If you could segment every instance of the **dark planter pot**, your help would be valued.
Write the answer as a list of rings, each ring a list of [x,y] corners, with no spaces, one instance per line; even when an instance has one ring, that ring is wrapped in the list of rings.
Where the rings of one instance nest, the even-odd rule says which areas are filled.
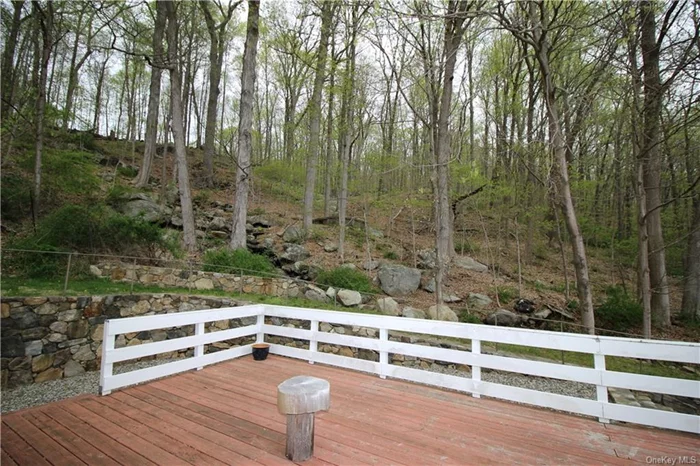
[[[269,353],[269,344],[265,343],[256,343],[258,344],[253,344],[252,351],[253,356],[254,360],[259,361],[265,360]]]

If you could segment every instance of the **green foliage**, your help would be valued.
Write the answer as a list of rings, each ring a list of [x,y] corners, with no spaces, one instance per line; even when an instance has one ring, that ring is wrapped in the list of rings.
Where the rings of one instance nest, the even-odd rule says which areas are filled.
[[[98,191],[100,182],[95,173],[96,167],[93,154],[87,152],[46,148],[42,160],[42,170],[45,175],[42,179],[42,195],[49,203],[60,204],[67,200],[75,202],[76,198],[81,198],[88,202],[92,200]],[[27,153],[20,163],[22,169],[28,173],[33,173],[34,165],[33,154]]]
[[[596,326],[605,329],[623,332],[642,325],[643,315],[643,311],[641,305],[627,295],[621,287],[610,287],[606,290],[607,296],[605,303],[598,307],[595,312]]]
[[[327,271],[320,272],[316,280],[319,285],[330,286],[337,288],[344,289],[354,290],[359,292],[374,293],[376,290],[368,276],[359,270],[340,266]]]
[[[264,215],[266,212],[265,208],[257,207],[253,209],[252,208],[249,212],[248,210],[248,215],[253,216],[260,215]]]
[[[117,169],[117,174],[130,179],[135,177],[138,173],[138,169],[134,167],[130,166],[119,165]]]
[[[261,276],[261,277],[273,275],[275,270],[270,261],[264,256],[252,253],[246,249],[231,250],[231,249],[222,248],[220,249],[210,249],[205,252],[203,268],[204,271],[234,274],[240,272],[246,275]]]
[[[461,254],[474,254],[480,251],[479,246],[468,239],[464,239],[460,240],[455,240],[455,251]]]
[[[112,206],[118,206],[126,199],[131,195],[139,191],[134,188],[126,185],[119,185],[117,184],[112,187],[107,194],[105,198],[106,204]]]
[[[321,241],[326,239],[326,236],[324,231],[320,228],[311,228],[311,229],[308,235],[308,239],[315,241]]]
[[[29,181],[25,179],[17,173],[9,173],[4,169],[0,183],[0,206],[3,220],[14,221],[18,221],[31,214],[31,185]]]
[[[466,309],[461,309],[458,314],[459,321],[463,323],[480,324],[482,323],[481,319],[477,316],[471,313]]]
[[[129,218],[107,210],[103,205],[89,207],[70,204],[55,211],[43,219],[38,226],[36,234],[22,238],[16,238],[8,244],[8,248],[38,251],[62,251],[91,252],[103,250],[118,254],[127,254],[152,255],[156,248],[170,249],[175,255],[177,251],[174,244],[165,240],[161,228],[138,219]],[[13,272],[32,277],[41,277],[52,276],[65,268],[61,263],[67,255],[44,254],[37,252],[27,252],[9,259],[8,266]]]
[[[260,167],[256,167],[254,175],[264,183],[268,183],[270,192],[293,201],[303,199],[303,195],[305,183],[305,170],[303,164],[290,164],[284,161],[271,161]]]
[[[18,239],[9,244],[8,248],[43,252],[28,252],[6,251],[3,254],[2,267],[2,277],[15,274],[23,277],[38,278],[58,277],[65,268],[65,262],[68,255],[59,254],[55,254],[59,249],[54,246],[38,243],[35,237]]]
[[[383,256],[385,259],[394,260],[398,260],[398,256],[396,252],[390,250],[385,252],[384,252]]]
[[[514,288],[510,287],[500,287],[496,290],[501,304],[508,303],[518,296],[518,290]]]
[[[193,203],[194,203],[200,206],[207,206],[210,204],[211,198],[211,191],[207,190],[200,190],[193,198]]]

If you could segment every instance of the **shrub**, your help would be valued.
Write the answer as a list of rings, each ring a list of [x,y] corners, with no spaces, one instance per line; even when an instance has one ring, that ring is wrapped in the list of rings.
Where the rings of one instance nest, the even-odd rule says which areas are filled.
[[[163,239],[163,230],[159,227],[137,218],[130,218],[117,213],[111,212],[102,205],[91,206],[73,205],[69,204],[55,211],[43,219],[39,224],[37,234],[21,241],[32,246],[25,249],[36,249],[42,247],[49,247],[57,250],[74,251],[92,251],[104,249],[117,253],[143,253],[145,248],[150,253],[157,247],[172,249],[172,245]]]
[[[220,249],[210,249],[205,252],[203,271],[226,273],[232,274],[241,271],[244,275],[265,276],[269,276],[274,274],[275,270],[271,262],[264,256],[252,253],[245,249],[240,249],[234,250],[222,248]]]
[[[609,287],[606,291],[607,295],[607,299],[595,312],[596,326],[605,329],[622,332],[627,331],[642,324],[643,316],[643,311],[641,305],[627,295],[621,287]]]
[[[501,304],[508,303],[518,296],[518,290],[510,287],[504,287],[502,288],[497,288],[497,292],[499,300]]]
[[[393,260],[397,260],[398,258],[398,256],[396,252],[389,250],[391,251],[386,251],[383,255],[384,258],[386,259]]]
[[[65,262],[68,256],[63,254],[53,254],[60,249],[53,246],[36,242],[36,238],[23,238],[14,241],[8,245],[8,249],[22,249],[32,251],[43,251],[41,252],[28,252],[4,251],[2,263],[2,276],[17,274],[24,277],[33,278],[53,278],[58,277],[65,272]]]
[[[320,272],[316,280],[318,284],[326,286],[331,286],[336,288],[354,290],[360,292],[372,293],[376,291],[369,278],[361,271],[341,266],[327,271]]]
[[[477,316],[471,313],[466,309],[461,309],[459,312],[458,317],[460,322],[465,323],[480,324],[482,323],[481,319]]]
[[[28,180],[17,174],[8,173],[4,171],[0,184],[0,206],[3,220],[16,221],[20,220],[25,216],[29,216],[31,212],[31,184]]]
[[[117,173],[122,176],[126,178],[133,178],[137,175],[139,170],[137,168],[130,166],[126,166],[120,165],[117,169]]]

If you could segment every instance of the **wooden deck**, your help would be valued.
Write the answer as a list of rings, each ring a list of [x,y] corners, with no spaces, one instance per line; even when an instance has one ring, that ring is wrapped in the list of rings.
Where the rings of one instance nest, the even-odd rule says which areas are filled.
[[[105,397],[83,396],[2,416],[1,465],[146,464],[230,464],[292,464],[284,458],[285,419],[276,409],[276,385],[294,375],[311,375],[327,379],[331,384],[331,411],[317,414],[315,457],[303,464],[315,465],[404,464],[481,464],[492,463],[595,464],[660,463],[660,458],[686,458],[685,464],[700,464],[700,436],[620,425],[603,425],[594,420],[446,391],[275,356],[261,363],[246,357],[120,391]]]

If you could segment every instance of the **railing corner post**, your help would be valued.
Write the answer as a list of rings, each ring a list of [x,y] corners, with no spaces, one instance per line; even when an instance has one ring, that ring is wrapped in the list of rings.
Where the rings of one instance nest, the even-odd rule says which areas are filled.
[[[598,402],[601,403],[601,411],[603,416],[605,415],[605,407],[608,403],[608,390],[604,380],[604,376],[606,369],[605,355],[599,349],[597,353],[594,353],[594,369],[599,371],[600,383],[596,387],[596,397]],[[611,421],[605,417],[599,417],[599,422],[604,423],[608,423]]]
[[[256,325],[257,327],[256,343],[264,343],[264,334],[263,327],[265,323],[265,308],[263,305],[263,311],[257,315]]]
[[[386,379],[388,371],[388,352],[387,348],[388,344],[388,328],[380,328],[379,331],[380,340],[379,345],[380,349],[379,356],[379,375],[381,379]]]
[[[474,386],[474,390],[471,395],[476,398],[480,398],[479,387],[481,380],[481,368],[478,364],[479,356],[477,356],[481,354],[481,340],[476,339],[472,339],[471,344],[471,351],[474,358],[476,362],[472,364],[472,381]]]
[[[205,322],[200,322],[195,324],[195,336],[203,336],[205,333]],[[195,346],[194,351],[194,358],[200,358],[204,356],[204,344],[200,344]],[[203,366],[197,366],[197,370],[203,369]]]
[[[103,327],[103,335],[101,357],[99,391],[100,395],[104,396],[110,394],[112,390],[105,389],[106,383],[108,378],[111,378],[113,371],[113,365],[110,359],[110,352],[114,350],[115,346],[115,335],[111,334],[110,329],[110,320],[106,320]]]
[[[310,352],[309,361],[310,364],[314,364],[315,360],[315,355],[318,351],[318,341],[319,321],[317,320],[310,320],[310,326],[311,336],[309,342],[309,348]]]

